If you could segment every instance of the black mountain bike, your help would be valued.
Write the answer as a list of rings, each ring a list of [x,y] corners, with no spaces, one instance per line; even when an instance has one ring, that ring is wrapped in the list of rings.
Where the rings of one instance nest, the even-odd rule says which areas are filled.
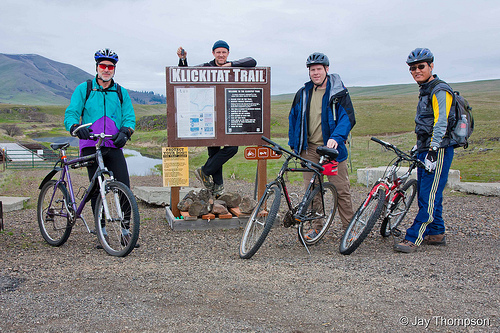
[[[91,135],[91,139],[96,140],[96,153],[71,160],[67,158],[66,153],[69,143],[52,143],[51,148],[59,151],[59,159],[53,168],[39,186],[40,190],[37,207],[37,218],[41,233],[46,242],[53,246],[61,246],[67,241],[74,225],[79,218],[83,221],[89,233],[95,233],[106,252],[111,255],[122,257],[127,256],[134,248],[139,236],[140,217],[137,202],[131,190],[124,184],[114,179],[112,173],[104,166],[101,149],[103,142],[113,136],[102,133]],[[78,206],[70,174],[70,168],[75,169],[89,165],[91,163],[97,163],[98,167]],[[95,231],[89,228],[82,213],[85,206],[95,192],[99,192],[94,214],[95,224]],[[73,135],[80,129],[92,124],[84,124],[75,129]],[[59,179],[55,180],[51,179],[60,171]]]
[[[318,147],[317,151],[321,158],[319,164],[314,163],[284,148],[262,135],[263,140],[270,144],[268,147],[278,154],[287,156],[284,163],[275,180],[267,184],[265,192],[250,216],[245,227],[240,244],[240,257],[244,259],[250,259],[261,246],[271,229],[279,211],[282,193],[284,196],[288,210],[285,214],[283,220],[284,227],[297,226],[299,239],[308,251],[308,245],[316,244],[325,235],[333,221],[337,207],[337,192],[335,186],[328,182],[323,182],[323,164],[336,159],[339,153],[336,149],[324,147]],[[284,176],[287,172],[313,172],[312,178],[300,203],[293,205],[285,181]],[[318,220],[323,224],[316,237],[309,239],[304,238],[306,234]],[[300,168],[289,168],[291,161],[302,164]]]
[[[354,215],[341,240],[340,247],[340,252],[345,255],[350,254],[355,251],[368,235],[379,218],[382,217],[382,222],[380,232],[382,236],[387,237],[391,235],[398,237],[402,234],[398,228],[406,215],[417,193],[417,181],[409,178],[413,170],[417,167],[425,167],[423,163],[416,158],[416,152],[405,153],[392,144],[383,141],[373,137],[370,140],[377,142],[387,149],[393,151],[397,156],[388,167],[383,177],[378,180],[373,186],[366,199],[358,209]],[[397,172],[403,162],[408,162],[409,166],[407,172],[398,177]]]

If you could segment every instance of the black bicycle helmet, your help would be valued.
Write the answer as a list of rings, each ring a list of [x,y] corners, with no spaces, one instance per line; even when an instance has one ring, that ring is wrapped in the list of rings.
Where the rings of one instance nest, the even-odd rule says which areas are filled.
[[[434,61],[434,57],[431,51],[427,48],[417,48],[411,52],[408,57],[406,62],[409,66],[410,65],[417,63],[424,62],[432,63]]]
[[[115,65],[118,61],[118,55],[113,51],[107,48],[105,49],[103,49],[96,51],[94,56],[96,63],[106,60],[113,62]]]
[[[306,62],[306,67],[308,68],[312,65],[316,64],[320,64],[324,66],[329,66],[329,61],[328,57],[324,54],[323,53],[315,52],[316,53],[312,53],[308,58]]]

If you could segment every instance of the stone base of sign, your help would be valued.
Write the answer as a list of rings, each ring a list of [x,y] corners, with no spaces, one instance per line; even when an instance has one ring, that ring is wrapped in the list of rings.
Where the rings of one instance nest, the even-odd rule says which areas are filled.
[[[137,186],[133,188],[134,195],[139,199],[147,203],[161,206],[165,206],[170,204],[171,194],[171,187],[153,187],[141,186]],[[189,191],[198,189],[194,187],[180,187],[180,198],[183,198]]]
[[[246,225],[249,215],[239,213],[238,216],[231,214],[220,215],[217,217],[213,214],[209,214],[205,215],[200,218],[191,216],[186,212],[181,212],[183,218],[179,219],[174,216],[168,205],[166,208],[166,215],[167,221],[172,230],[176,231],[199,230],[222,229],[242,228]],[[239,212],[239,209],[235,210]]]

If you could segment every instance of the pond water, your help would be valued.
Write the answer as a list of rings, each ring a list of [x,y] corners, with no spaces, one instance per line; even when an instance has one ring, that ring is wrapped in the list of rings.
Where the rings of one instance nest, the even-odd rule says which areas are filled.
[[[156,175],[160,173],[155,169],[155,165],[162,164],[162,159],[157,159],[151,158],[144,156],[139,152],[134,150],[124,148],[123,151],[126,157],[127,164],[130,176],[137,176]],[[43,138],[33,139],[40,142],[61,143],[66,142],[70,142],[71,146],[78,147],[78,138],[70,137],[47,137]]]

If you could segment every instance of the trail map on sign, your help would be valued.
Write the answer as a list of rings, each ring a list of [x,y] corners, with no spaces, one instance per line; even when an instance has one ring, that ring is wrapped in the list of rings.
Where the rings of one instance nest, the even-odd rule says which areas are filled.
[[[180,138],[215,138],[215,88],[209,87],[207,88],[176,88],[175,92],[177,113],[177,136]]]

